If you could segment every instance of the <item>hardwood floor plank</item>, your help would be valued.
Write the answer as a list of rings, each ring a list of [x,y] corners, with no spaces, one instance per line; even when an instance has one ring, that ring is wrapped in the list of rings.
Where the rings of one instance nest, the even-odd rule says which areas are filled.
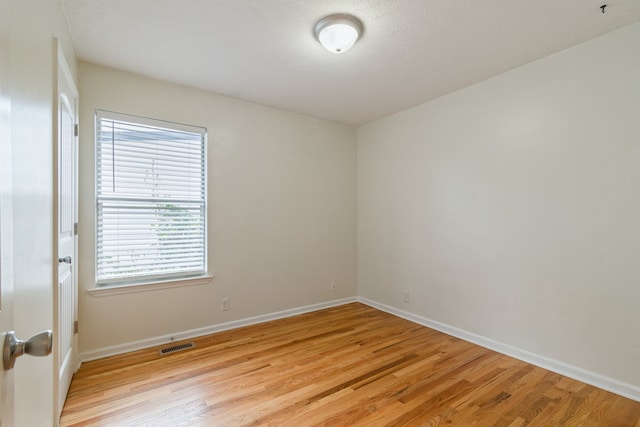
[[[473,426],[640,426],[640,403],[607,392],[360,304],[354,303],[289,318],[246,327],[194,339],[195,348],[163,356],[158,355],[158,347],[85,363],[73,378],[60,426],[172,426],[436,426],[440,425]]]

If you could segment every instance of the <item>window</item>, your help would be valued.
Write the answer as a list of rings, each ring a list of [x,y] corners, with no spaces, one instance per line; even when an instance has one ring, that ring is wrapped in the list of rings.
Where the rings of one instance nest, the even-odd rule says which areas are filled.
[[[204,275],[206,268],[206,129],[98,110],[96,114],[97,237],[96,242],[96,273],[98,285],[107,285],[150,282]]]

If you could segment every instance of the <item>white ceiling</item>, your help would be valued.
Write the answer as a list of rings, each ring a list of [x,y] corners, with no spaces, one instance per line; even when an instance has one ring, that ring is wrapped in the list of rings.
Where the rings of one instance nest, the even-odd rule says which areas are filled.
[[[421,103],[640,20],[640,0],[197,0],[62,0],[77,54],[83,60],[319,118],[355,125],[363,124]],[[351,13],[361,19],[365,27],[363,37],[351,50],[343,54],[329,53],[314,39],[312,29],[317,20],[331,13]],[[608,5],[603,15],[599,7],[606,1]]]

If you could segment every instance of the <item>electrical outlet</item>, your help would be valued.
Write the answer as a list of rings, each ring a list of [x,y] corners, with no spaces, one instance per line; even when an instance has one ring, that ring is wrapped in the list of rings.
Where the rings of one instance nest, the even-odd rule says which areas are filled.
[[[338,281],[334,280],[330,283],[330,290],[331,292],[335,292],[337,289],[337,282]]]
[[[230,299],[228,298],[222,298],[221,301],[221,310],[224,311],[228,311],[230,308]]]
[[[407,290],[403,290],[405,291],[402,291],[403,302],[408,304],[409,302],[409,291]]]

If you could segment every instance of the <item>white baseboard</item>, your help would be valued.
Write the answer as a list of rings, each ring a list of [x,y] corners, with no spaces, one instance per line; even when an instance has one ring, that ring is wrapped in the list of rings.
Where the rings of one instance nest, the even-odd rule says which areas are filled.
[[[640,402],[640,387],[636,386],[565,363],[496,341],[489,338],[393,307],[362,297],[350,297],[276,312],[229,322],[117,345],[82,353],[78,356],[81,362],[93,360],[169,343],[173,337],[174,341],[192,338],[284,318],[346,304],[357,301],[377,309],[464,340],[549,370],[625,397]]]
[[[173,340],[175,341],[193,338],[214,333],[238,328],[284,318],[346,304],[356,302],[357,297],[352,297],[306,306],[290,309],[267,314],[209,326],[155,337],[102,348],[86,352],[80,353],[79,358],[81,362],[85,362],[134,351],[169,343]]]
[[[377,309],[444,333],[464,340],[543,368],[628,398],[640,402],[640,387],[630,384],[602,375],[556,360],[515,347],[439,322],[362,297],[358,297],[358,301]]]

